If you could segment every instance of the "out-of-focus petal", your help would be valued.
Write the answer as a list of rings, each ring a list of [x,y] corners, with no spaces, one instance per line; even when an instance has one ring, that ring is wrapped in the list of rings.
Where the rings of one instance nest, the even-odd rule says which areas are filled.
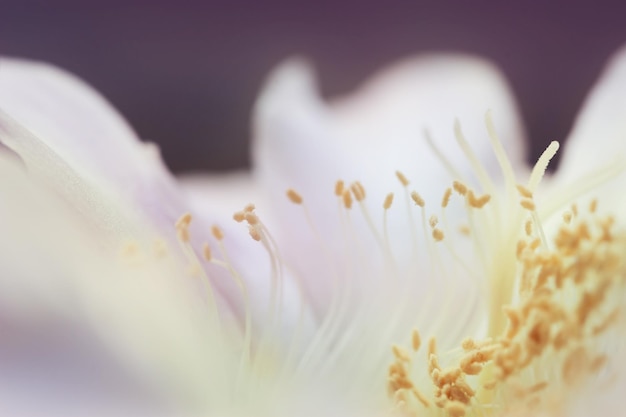
[[[626,206],[626,199],[622,191],[626,163],[626,48],[622,48],[609,62],[584,103],[571,132],[566,142],[558,170],[547,182],[545,204],[545,213],[552,214],[563,208],[564,203],[583,196],[588,199],[600,197],[600,205],[615,212]]]
[[[592,172],[608,164],[615,163],[617,158],[626,158],[626,49],[625,47],[611,59],[600,78],[585,101],[572,130],[566,142],[566,146],[557,175],[574,179],[581,175]]]
[[[213,223],[233,222],[231,218],[222,217],[224,210],[219,198],[214,199],[206,206],[193,210],[193,202],[178,186],[162,163],[158,150],[154,145],[141,142],[125,121],[102,96],[75,76],[49,65],[0,57],[0,143],[22,161],[30,176],[36,178],[57,193],[90,222],[108,233],[112,232],[118,236],[131,236],[144,226],[155,227],[155,233],[176,245],[175,222],[185,212],[191,211],[196,219],[191,228],[194,247],[200,252],[203,243],[211,240],[210,228]],[[246,231],[239,228],[228,234],[224,244],[239,255],[234,262],[243,279],[256,289],[251,300],[253,306],[266,304],[269,281],[259,270],[269,270],[267,255],[249,241]],[[236,311],[242,311],[240,296],[226,270],[212,267],[211,275],[218,290]]]
[[[523,133],[517,111],[508,86],[498,71],[488,63],[472,57],[449,55],[433,55],[405,61],[380,73],[353,95],[326,104],[320,96],[310,66],[299,60],[287,61],[272,74],[256,106],[254,125],[254,172],[268,194],[267,200],[283,225],[278,233],[288,242],[298,242],[298,250],[310,253],[319,248],[310,234],[303,234],[300,225],[304,221],[300,212],[289,205],[284,195],[285,189],[292,187],[301,192],[324,239],[328,242],[332,252],[339,253],[342,239],[336,200],[332,192],[336,180],[361,181],[367,190],[370,209],[374,222],[380,227],[382,222],[382,204],[386,194],[392,191],[402,196],[402,189],[394,173],[401,170],[411,181],[410,187],[418,191],[433,210],[439,205],[444,191],[455,177],[432,151],[424,137],[424,129],[428,129],[436,145],[459,176],[475,185],[474,176],[467,158],[455,141],[453,127],[455,118],[459,119],[464,135],[488,173],[499,173],[499,168],[489,141],[484,119],[486,112],[492,108],[497,131],[516,168],[522,166],[524,158]],[[299,256],[287,247],[290,259],[295,260],[298,270],[305,275],[309,291],[318,302],[329,295],[328,277],[323,274],[326,265],[314,256]],[[396,242],[408,237],[405,217],[390,216],[388,227]]]
[[[154,217],[157,221],[164,217],[179,215],[175,188],[161,161],[157,149],[152,145],[140,142],[134,132],[106,100],[89,86],[69,73],[48,65],[29,61],[2,57],[0,63],[0,142],[21,158],[29,171],[42,177],[68,198],[79,202],[85,199],[85,194],[75,192],[85,184],[85,189],[101,189],[111,197],[123,199],[127,209],[134,210],[146,218]]]

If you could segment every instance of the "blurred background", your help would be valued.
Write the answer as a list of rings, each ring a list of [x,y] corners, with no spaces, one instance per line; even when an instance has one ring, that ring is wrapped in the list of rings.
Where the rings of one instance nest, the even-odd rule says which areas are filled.
[[[626,41],[626,5],[623,1],[584,3],[568,0],[520,2],[443,0],[424,1],[324,0],[310,1],[210,0],[206,1],[142,0],[64,0],[56,1],[0,0],[0,53],[52,62],[82,77],[104,94],[127,118],[142,137],[159,143],[166,161],[175,172],[199,170],[222,170],[247,166],[250,111],[265,77],[276,63],[293,54],[306,55],[316,64],[325,96],[350,91],[375,70],[396,59],[427,51],[462,51],[482,55],[497,63],[513,84],[532,143],[531,158],[536,157],[548,141],[564,139],[583,100],[610,55]]]

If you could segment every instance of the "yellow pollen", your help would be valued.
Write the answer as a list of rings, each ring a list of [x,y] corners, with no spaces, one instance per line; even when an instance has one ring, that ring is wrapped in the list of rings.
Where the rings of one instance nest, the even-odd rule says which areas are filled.
[[[453,401],[448,403],[447,403],[445,407],[445,411],[447,412],[450,417],[461,417],[465,416],[466,412],[466,405],[458,401]]]
[[[572,213],[570,212],[567,212],[563,213],[563,219],[566,224],[570,224],[572,220]]]
[[[476,197],[473,191],[469,190],[468,194],[467,192],[467,197],[468,203],[471,207],[475,208],[479,208],[479,209],[483,207],[490,201],[491,197],[489,194],[482,195],[481,197]]]
[[[251,236],[253,240],[257,241],[261,241],[261,236],[259,232],[255,227],[251,226],[249,228],[249,235]]]
[[[419,206],[423,208],[425,206],[425,202],[421,196],[415,191],[412,191],[411,194],[411,198],[417,206]]]
[[[179,218],[175,224],[176,229],[184,228],[188,227],[190,224],[192,220],[192,215],[189,213],[185,213]]]
[[[532,227],[533,225],[532,220],[528,220],[525,224],[525,232],[527,236],[531,236],[532,234],[533,229]]]
[[[302,204],[303,200],[300,194],[296,192],[296,191],[292,189],[288,189],[286,193],[287,196],[292,203],[297,204],[297,205]]]
[[[516,187],[518,191],[521,196],[528,199],[532,199],[533,197],[533,193],[529,189],[524,186],[520,184],[519,183]]]
[[[394,194],[392,193],[388,193],[384,201],[383,208],[386,210],[388,210],[392,205],[394,197]]]
[[[417,329],[413,329],[412,334],[411,340],[412,342],[412,348],[414,352],[418,351],[421,345],[421,338],[419,333]]]
[[[346,190],[344,190],[342,197],[344,207],[349,210],[350,209],[351,209],[353,201],[352,198],[350,191]]]
[[[429,224],[431,228],[435,228],[438,223],[438,219],[436,215],[432,215],[429,219]]]
[[[366,195],[363,185],[359,182],[358,181],[351,184],[350,189],[351,189],[355,199],[359,202],[361,202],[365,199]]]
[[[536,208],[535,204],[532,200],[524,199],[520,201],[520,205],[524,208],[530,211],[534,211]]]
[[[221,229],[216,225],[215,225],[211,227],[211,232],[214,238],[219,241],[222,241],[224,237],[224,235]]]
[[[454,180],[456,181],[453,181],[453,189],[459,194],[463,196],[465,196],[468,190],[468,187],[464,184],[462,182],[458,181]]]
[[[335,185],[335,195],[339,197],[343,196],[344,191],[345,187],[344,182],[343,180],[338,180]]]
[[[254,204],[250,203],[251,204],[247,204],[244,208],[244,210],[246,213],[253,212],[256,208],[256,206]]]
[[[432,232],[432,237],[433,235],[434,240],[438,242],[443,240],[445,236],[444,237],[444,232],[440,229],[439,228],[435,228]]]
[[[408,186],[410,183],[404,174],[400,171],[396,171],[395,173],[397,178],[404,187]]]
[[[443,196],[441,206],[443,207],[441,208],[446,208],[448,205],[451,197],[452,191],[452,189],[451,188],[447,188]]]
[[[236,222],[240,223],[244,221],[246,213],[242,211],[238,211],[233,214],[233,218]]]
[[[244,216],[245,219],[247,223],[251,226],[257,225],[259,223],[259,219],[257,215],[251,212],[246,212]]]

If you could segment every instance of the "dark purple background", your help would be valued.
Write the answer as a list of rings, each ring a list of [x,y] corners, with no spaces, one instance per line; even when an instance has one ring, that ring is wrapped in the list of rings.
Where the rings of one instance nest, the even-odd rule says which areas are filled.
[[[49,61],[72,71],[99,89],[119,108],[143,137],[159,142],[169,166],[176,171],[198,169],[223,169],[247,165],[250,109],[266,74],[281,59],[293,53],[308,55],[318,66],[325,94],[349,91],[376,69],[392,60],[424,51],[447,50],[477,53],[494,60],[505,72],[514,86],[533,145],[532,154],[536,155],[549,140],[564,138],[582,101],[610,54],[626,40],[626,2],[580,4],[569,0],[524,2],[416,1],[274,1],[244,0],[192,2],[130,0],[126,1],[54,1],[0,0],[0,53]]]

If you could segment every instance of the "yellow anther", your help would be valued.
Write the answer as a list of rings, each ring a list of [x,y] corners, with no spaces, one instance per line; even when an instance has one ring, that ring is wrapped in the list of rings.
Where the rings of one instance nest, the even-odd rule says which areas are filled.
[[[527,220],[525,224],[525,232],[527,236],[531,236],[532,234],[533,229],[532,227],[533,225],[532,220]]]
[[[447,188],[443,196],[441,206],[443,207],[441,208],[446,208],[448,205],[451,197],[452,191],[452,189],[451,188]]]
[[[469,190],[467,197],[468,203],[471,207],[479,209],[483,207],[490,201],[491,197],[489,194],[482,195],[481,197],[476,197],[473,191]]]
[[[445,236],[443,231],[441,229],[437,228],[436,228],[432,230],[432,235],[434,239],[434,240],[438,242],[443,240]]]
[[[597,211],[598,202],[597,199],[593,199],[590,203],[589,207],[589,211],[592,215],[593,214]]]
[[[437,351],[437,344],[436,339],[435,337],[431,337],[429,340],[428,345],[428,357],[431,357],[432,355],[436,355]]]
[[[400,171],[396,171],[396,176],[402,185],[406,187],[406,185],[407,187],[410,183],[404,174]]]
[[[445,405],[445,410],[448,414],[449,417],[462,417],[466,415],[466,405],[461,402],[457,401],[451,401]]]
[[[204,243],[202,249],[202,254],[204,259],[208,261],[212,260],[212,255],[210,247],[208,244],[209,243]]]
[[[524,199],[520,201],[520,205],[524,208],[530,211],[534,211],[536,208],[535,204],[532,200]]]
[[[190,224],[192,220],[192,215],[189,213],[185,213],[179,218],[175,224],[176,229],[184,228],[188,227]]]
[[[392,205],[394,197],[394,194],[392,193],[388,193],[384,201],[383,208],[386,210],[388,210]]]
[[[211,232],[214,238],[219,241],[223,240],[224,237],[223,232],[217,225],[213,225],[211,229]]]
[[[456,181],[453,181],[453,189],[459,194],[463,196],[465,196],[468,190],[468,187],[464,184],[462,182],[458,181],[454,180]]]
[[[470,338],[465,338],[461,343],[461,347],[466,351],[468,351],[476,348],[476,344],[474,340]]]
[[[246,212],[244,216],[245,219],[247,223],[251,226],[257,225],[259,223],[259,219],[257,215],[251,212]]]
[[[563,219],[566,224],[570,224],[572,220],[572,213],[570,212],[567,212],[563,213]]]
[[[363,185],[359,182],[358,181],[351,184],[350,189],[351,189],[355,199],[359,202],[363,201],[365,199],[366,195]]]
[[[411,358],[408,352],[403,348],[397,345],[393,345],[392,347],[392,351],[395,357],[399,360],[403,362],[410,362]]]
[[[233,218],[236,222],[240,223],[244,221],[246,213],[242,211],[238,211],[233,214]]]
[[[256,208],[254,204],[250,203],[244,207],[244,211],[248,213],[253,212]]]
[[[250,226],[249,229],[249,234],[252,238],[253,240],[257,241],[261,241],[261,236],[257,228]]]
[[[530,190],[526,187],[523,185],[520,184],[516,185],[518,191],[521,196],[528,199],[532,199],[533,198],[533,194],[531,190]]]
[[[335,185],[335,189],[334,191],[336,196],[341,197],[343,196],[345,185],[343,180],[338,180]]]
[[[412,191],[411,194],[411,198],[417,206],[419,206],[423,208],[425,206],[425,202],[421,196],[415,191]]]
[[[413,329],[411,338],[412,346],[413,351],[417,352],[419,349],[421,345],[421,338],[419,333],[417,329]]]
[[[347,209],[351,209],[353,201],[352,199],[352,195],[349,190],[344,190],[342,197],[343,203],[345,208]]]
[[[429,219],[429,224],[431,228],[435,228],[438,223],[438,219],[436,215],[432,215]]]
[[[292,189],[288,189],[286,193],[287,196],[291,202],[298,205],[302,204],[303,200],[300,194],[296,192],[296,191]]]

